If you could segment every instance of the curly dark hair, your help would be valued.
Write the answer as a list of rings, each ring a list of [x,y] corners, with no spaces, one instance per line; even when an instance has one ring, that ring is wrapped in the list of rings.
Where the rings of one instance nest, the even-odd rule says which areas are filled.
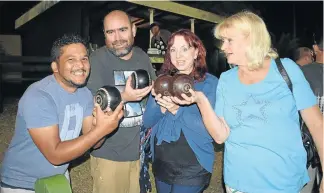
[[[188,41],[189,46],[193,47],[198,50],[198,54],[197,58],[194,62],[194,68],[190,75],[194,78],[194,80],[199,82],[204,80],[207,71],[206,58],[206,50],[201,40],[194,33],[187,29],[180,29],[172,34],[168,41],[167,46],[167,50],[165,56],[165,60],[163,64],[159,73],[162,74],[174,74],[177,70],[175,66],[171,63],[170,49],[174,43],[175,36],[183,36],[186,41],[187,43]]]
[[[62,54],[62,47],[72,44],[82,43],[86,48],[87,43],[86,42],[80,35],[74,34],[64,34],[63,36],[55,40],[52,46],[51,51],[51,60],[52,62],[57,61]]]

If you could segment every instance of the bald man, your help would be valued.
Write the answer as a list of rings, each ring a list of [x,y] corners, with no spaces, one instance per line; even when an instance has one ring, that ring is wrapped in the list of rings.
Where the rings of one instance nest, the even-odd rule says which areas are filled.
[[[131,88],[130,83],[131,79],[127,77],[135,70],[140,69],[146,69],[154,80],[156,76],[148,55],[143,50],[133,45],[136,32],[136,26],[132,24],[129,16],[124,11],[115,10],[106,15],[104,19],[103,26],[106,45],[93,52],[90,57],[91,68],[91,72],[87,86],[93,94],[101,87],[105,85],[114,85],[120,90],[122,99],[125,103],[125,112],[124,117],[115,133],[111,134],[103,139],[103,145],[91,153],[91,171],[93,179],[93,193],[140,193],[139,181],[140,167],[139,157],[140,135],[140,127],[146,99],[152,87],[151,86],[141,89],[135,90]]]
[[[306,47],[300,47],[295,51],[294,55],[294,59],[295,61],[300,67],[311,63],[313,62],[313,53],[311,49]]]

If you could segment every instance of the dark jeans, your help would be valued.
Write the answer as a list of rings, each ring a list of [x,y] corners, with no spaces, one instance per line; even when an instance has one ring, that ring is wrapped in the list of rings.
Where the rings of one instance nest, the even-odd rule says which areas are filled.
[[[168,184],[158,180],[159,179],[155,179],[156,189],[157,189],[157,193],[201,193],[204,191],[206,187],[204,186],[190,186],[184,185]]]

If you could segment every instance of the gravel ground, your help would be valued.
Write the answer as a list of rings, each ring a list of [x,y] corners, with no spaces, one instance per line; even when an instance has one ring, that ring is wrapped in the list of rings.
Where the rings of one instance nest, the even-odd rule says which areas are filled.
[[[4,112],[0,116],[0,168],[2,162],[3,156],[9,144],[13,134],[15,122],[18,100],[17,98],[6,98],[4,102],[5,102],[4,107]],[[71,167],[71,172],[72,188],[74,193],[92,193],[92,180],[90,174],[90,168],[88,156],[83,156],[78,159],[72,162]],[[214,169],[212,177],[211,183],[207,190],[204,191],[204,193],[223,193],[222,180],[222,152],[216,152],[216,160],[214,165]],[[156,192],[154,187],[152,193]]]

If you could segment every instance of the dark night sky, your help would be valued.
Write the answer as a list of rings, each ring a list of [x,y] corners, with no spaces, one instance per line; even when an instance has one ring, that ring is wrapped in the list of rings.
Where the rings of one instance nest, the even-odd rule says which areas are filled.
[[[256,8],[261,10],[262,16],[266,23],[269,30],[279,37],[282,32],[289,33],[293,34],[294,29],[293,14],[295,4],[296,28],[296,35],[300,40],[300,44],[307,46],[312,43],[312,34],[314,33],[318,34],[323,33],[323,1],[306,1],[296,2],[290,1],[282,2],[276,1],[278,2],[246,2],[251,4]]]
[[[323,27],[323,1],[308,1],[300,2],[288,1],[284,2],[278,1],[265,2],[255,1],[246,1],[245,4],[250,4],[256,9],[261,10],[261,15],[265,21],[269,30],[273,33],[279,38],[282,32],[289,33],[293,34],[294,25],[293,24],[293,9],[295,4],[296,26],[296,33],[297,37],[301,39],[300,43],[306,46],[310,46],[312,42],[312,35],[314,32],[318,34],[322,33]],[[38,2],[29,2],[24,1],[20,2],[6,2],[1,6],[0,2],[0,34],[4,34],[17,33],[14,29],[14,21],[27,10]]]

